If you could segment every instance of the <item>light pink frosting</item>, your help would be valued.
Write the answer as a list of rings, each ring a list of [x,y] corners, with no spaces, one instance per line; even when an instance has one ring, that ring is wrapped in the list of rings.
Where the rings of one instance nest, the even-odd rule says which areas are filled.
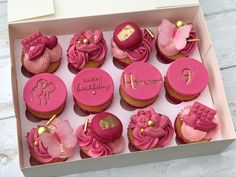
[[[78,143],[81,150],[86,151],[87,154],[91,157],[95,157],[111,155],[117,153],[119,153],[124,150],[125,144],[124,145],[124,140],[122,137],[115,141],[116,142],[105,143],[98,141],[94,136],[94,134],[90,123],[88,123],[88,126],[86,131],[85,133],[83,129],[84,125],[82,125],[77,129],[76,134],[76,135],[78,139]]]
[[[188,106],[184,108],[179,115],[179,116],[183,121],[183,123],[181,129],[183,136],[188,140],[192,142],[196,142],[202,140],[203,138],[207,138],[210,139],[215,135],[218,130],[218,125],[216,128],[212,129],[209,131],[202,131],[198,129],[195,128],[194,125],[191,125],[191,120],[183,120],[185,119],[189,119],[192,117],[186,117],[184,116],[188,116],[191,108],[191,106]],[[213,123],[217,125],[218,124],[216,118],[215,120],[214,118]],[[188,123],[185,122],[187,121]]]
[[[59,43],[51,50],[47,48],[46,49],[42,56],[38,57],[38,58],[33,60],[29,59],[27,54],[25,52],[25,55],[23,59],[23,64],[26,69],[30,72],[34,74],[36,74],[44,72],[47,70],[51,62],[56,62],[60,60],[62,56],[62,49],[60,44]]]
[[[62,56],[62,49],[60,44],[59,43],[51,50],[48,49],[50,58],[50,62],[56,62],[60,60]]]
[[[120,59],[124,59],[128,57],[129,58],[133,61],[132,62],[142,61],[143,62],[147,61],[149,57],[152,50],[151,49],[152,42],[154,38],[151,37],[149,33],[144,30],[143,33],[143,40],[140,45],[136,48],[132,50],[126,51],[119,49],[118,47],[113,40],[111,41],[112,45],[112,53],[114,57]]]
[[[48,127],[50,133],[46,133],[39,135],[36,128],[32,128],[27,134],[27,139],[31,154],[34,154],[34,158],[40,162],[41,163],[47,163],[51,162],[60,158],[66,158],[70,157],[74,154],[76,145],[77,144],[77,140],[74,134],[72,134],[72,129],[69,124],[67,120],[63,121],[59,120],[60,119],[55,119]],[[46,134],[48,134],[45,136],[53,136],[55,137],[57,142],[55,142],[51,139],[45,140],[45,137],[42,137]],[[55,151],[54,150],[53,155],[57,149],[59,153],[55,156],[51,155],[50,148],[53,147]],[[37,145],[33,144],[37,141]]]
[[[50,56],[48,51],[46,50],[43,55],[38,58],[34,60],[30,60],[27,55],[26,52],[24,57],[23,60],[23,64],[26,69],[30,72],[34,74],[42,73],[42,72],[46,71],[50,64],[50,60],[49,57],[50,59],[49,55]]]
[[[146,109],[140,111],[135,115],[131,116],[131,119],[128,127],[133,129],[132,134],[134,138],[133,142],[135,146],[136,147],[141,150],[145,150],[150,149],[157,147],[163,147],[169,144],[174,132],[173,126],[172,126],[171,122],[167,116],[156,113],[151,107],[147,107]],[[148,126],[148,121],[150,120],[155,124],[152,126]],[[143,129],[143,132],[141,132],[141,129]]]
[[[69,47],[67,51],[68,62],[75,68],[79,70],[82,69],[88,60],[97,61],[101,61],[105,59],[107,52],[107,46],[104,38],[102,32],[98,30],[92,31],[89,30],[82,33],[79,33],[75,34],[70,43]],[[86,39],[90,42],[87,44],[83,44],[83,39]],[[79,45],[78,41],[81,41]]]

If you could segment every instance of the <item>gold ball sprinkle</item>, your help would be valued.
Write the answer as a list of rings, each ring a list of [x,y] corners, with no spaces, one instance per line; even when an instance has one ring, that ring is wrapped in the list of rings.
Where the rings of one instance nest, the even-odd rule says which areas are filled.
[[[184,26],[184,22],[182,20],[178,20],[176,23],[176,26],[179,27]]]
[[[76,42],[79,44],[81,44],[81,41],[79,40]]]
[[[38,141],[35,141],[34,144],[34,146],[38,146],[39,145]]]
[[[44,126],[40,126],[37,131],[39,136],[40,134],[41,136],[41,134],[49,132],[49,131],[48,127]]]
[[[143,127],[142,129],[141,127],[140,132],[143,133],[144,131]]]
[[[147,123],[149,127],[150,127],[154,126],[154,122],[151,120],[150,119]]]
[[[84,40],[83,38],[83,43],[85,44],[89,44],[89,40],[85,38]]]

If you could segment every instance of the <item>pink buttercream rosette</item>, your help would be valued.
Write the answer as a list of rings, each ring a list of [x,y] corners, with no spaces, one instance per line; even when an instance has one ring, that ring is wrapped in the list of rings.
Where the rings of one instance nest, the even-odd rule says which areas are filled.
[[[219,129],[218,122],[215,117],[216,111],[198,102],[196,102],[191,106],[186,106],[180,113],[177,117],[176,121],[175,122],[175,126],[177,137],[180,142],[184,144],[189,143],[193,143],[203,141],[209,141],[214,137],[218,130]],[[182,121],[182,124],[178,131],[177,125],[177,121]]]
[[[88,123],[88,125],[86,131],[84,131],[84,125],[82,125],[78,128],[76,132],[76,136],[78,140],[78,144],[80,148],[80,150],[90,157],[97,157],[110,155],[119,153],[123,151],[125,147],[125,142],[124,137],[121,136],[119,139],[113,142],[105,143],[98,140],[94,135],[93,129],[91,127],[91,123]]]
[[[151,107],[147,107],[146,109],[138,111],[135,115],[131,116],[130,122],[128,127],[129,131],[129,138],[131,142],[137,149],[142,150],[146,150],[150,149],[163,147],[168,145],[173,135],[174,131],[173,127],[170,120],[167,116],[156,113]]]
[[[71,39],[67,52],[68,61],[75,69],[80,70],[84,67],[89,60],[94,61],[101,62],[105,59],[107,52],[107,46],[105,40],[101,31],[99,30],[92,31],[88,30],[88,31],[76,33],[72,39]],[[83,43],[84,40],[87,40],[87,43]]]
[[[114,40],[111,41],[112,47],[112,51],[113,57],[117,58],[118,59],[124,59],[129,58],[132,62],[137,62],[139,61],[146,62],[149,58],[152,51],[152,43],[154,39],[147,30],[143,30],[143,39],[141,43],[137,48],[127,51],[125,51],[119,48],[118,47],[114,41]]]
[[[40,163],[44,164],[49,163],[65,160],[73,155],[75,151],[77,143],[77,139],[73,133],[73,131],[67,120],[63,121],[59,120],[60,119],[55,119],[48,127],[49,131],[39,135],[38,132],[38,128],[32,128],[27,134],[27,139],[31,155]]]

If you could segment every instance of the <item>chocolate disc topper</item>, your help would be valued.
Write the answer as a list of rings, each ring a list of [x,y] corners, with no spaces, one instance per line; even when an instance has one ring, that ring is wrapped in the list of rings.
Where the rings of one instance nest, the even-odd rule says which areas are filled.
[[[110,113],[106,112],[104,112],[97,114],[92,120],[91,125],[95,136],[98,140],[106,143],[113,142],[118,139],[122,135],[123,127],[121,121],[114,115]]]
[[[142,32],[139,26],[136,24],[132,22],[125,22],[119,25],[118,25],[114,31],[113,35],[113,39],[116,44],[120,49],[128,51],[133,49],[140,45],[140,44],[142,41]]]

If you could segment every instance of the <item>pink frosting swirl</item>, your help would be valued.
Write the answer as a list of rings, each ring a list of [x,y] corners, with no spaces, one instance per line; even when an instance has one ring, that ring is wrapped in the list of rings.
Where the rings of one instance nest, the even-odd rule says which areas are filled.
[[[27,139],[29,147],[31,154],[34,154],[34,158],[36,158],[36,160],[42,163],[49,163],[55,159],[49,155],[47,149],[44,147],[40,138],[38,135],[37,130],[38,129],[34,128],[28,133],[27,134]],[[34,142],[38,142],[38,145],[35,145]]]
[[[47,49],[49,52],[50,62],[56,62],[60,60],[62,56],[62,49],[60,44],[58,43],[54,48],[50,50],[51,49]]]
[[[133,63],[134,62],[141,61],[146,62],[148,59],[150,55],[152,50],[151,51],[151,46],[154,39],[146,30],[143,30],[143,40],[139,46],[135,49],[128,51],[124,51],[118,48],[118,47],[112,39],[112,53],[115,58],[122,59],[127,58],[127,57],[131,59]]]
[[[98,30],[92,31],[89,30],[82,33],[79,33],[75,34],[70,43],[69,47],[67,51],[68,62],[75,68],[79,70],[82,69],[88,60],[97,61],[101,61],[105,59],[107,52],[107,46],[104,38],[102,32]],[[86,38],[87,42],[88,43],[83,43],[83,42]]]
[[[190,56],[195,50],[197,46],[197,42],[187,42],[187,43],[184,49],[181,50],[180,53],[186,56]],[[191,31],[188,39],[196,39],[197,37],[197,33],[192,29]]]
[[[36,128],[31,129],[29,133],[27,133],[27,139],[31,154],[32,154],[35,159],[41,163],[49,163],[56,160],[61,158],[65,159],[72,156],[74,154],[77,142],[77,140],[74,134],[72,133],[73,131],[69,124],[68,120],[62,121],[58,119],[54,119],[48,127],[49,132],[48,133],[38,134],[38,129]]]
[[[173,135],[174,131],[173,127],[171,123],[171,122],[167,116],[158,114],[150,107],[149,107],[144,110],[138,111],[138,113],[137,114],[132,116],[129,124],[129,128],[133,129],[132,134],[134,138],[133,142],[135,146],[136,147],[141,150],[145,150],[150,149],[157,147],[163,147],[167,145],[170,141]],[[149,120],[150,122],[151,120],[152,124],[153,125],[148,125]],[[140,130],[143,129],[143,131]]]
[[[189,115],[189,114],[191,107],[192,106],[186,106],[181,112],[178,116],[183,120],[183,125],[182,123],[181,131],[185,139],[186,138],[188,140],[192,142],[196,142],[201,140],[205,138],[211,139],[216,133],[218,130],[217,121],[215,118],[210,124],[209,122],[202,127],[203,126],[199,126],[199,123],[201,123],[201,120],[199,120],[193,115]],[[192,120],[195,119],[197,120]],[[206,131],[203,131],[204,130]]]
[[[124,148],[124,141],[121,136],[121,138],[114,142],[109,143],[105,143],[101,142],[95,138],[90,122],[88,125],[86,132],[85,133],[83,129],[84,125],[82,125],[77,129],[76,134],[78,141],[79,147],[80,145],[81,150],[86,151],[87,154],[91,157],[96,157],[110,155],[121,152]]]
[[[49,50],[46,50],[43,55],[38,58],[34,60],[31,60],[29,59],[27,54],[25,53],[23,60],[22,59],[23,65],[26,69],[27,70],[32,73],[35,74],[41,73],[46,71],[48,68],[50,64],[49,54]]]

